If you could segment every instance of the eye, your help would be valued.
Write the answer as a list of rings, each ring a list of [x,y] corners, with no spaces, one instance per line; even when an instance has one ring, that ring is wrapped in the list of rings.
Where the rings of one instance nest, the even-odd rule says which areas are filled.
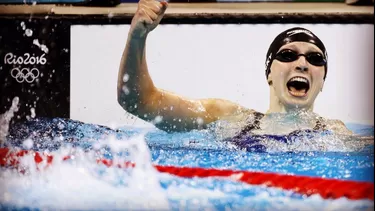
[[[309,53],[307,57],[308,62],[312,64],[312,65],[321,66],[325,65],[326,64],[326,60],[322,54],[317,52],[312,52],[314,53]]]
[[[291,50],[283,50],[278,53],[277,54],[275,58],[280,61],[285,62],[290,62],[294,61],[298,58],[298,54],[295,52]]]

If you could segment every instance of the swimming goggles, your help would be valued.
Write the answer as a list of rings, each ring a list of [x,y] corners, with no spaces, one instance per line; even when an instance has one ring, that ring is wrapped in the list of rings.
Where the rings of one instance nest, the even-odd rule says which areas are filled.
[[[306,54],[299,54],[294,51],[290,50],[283,50],[276,54],[275,60],[276,59],[282,62],[292,62],[298,60],[298,59],[300,56],[304,56],[309,63],[315,66],[324,66],[327,62],[327,61],[322,54],[317,52],[313,52]]]

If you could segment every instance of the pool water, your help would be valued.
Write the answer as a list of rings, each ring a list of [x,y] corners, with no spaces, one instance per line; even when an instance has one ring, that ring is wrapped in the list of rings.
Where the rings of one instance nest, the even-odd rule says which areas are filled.
[[[279,146],[279,150],[273,150],[266,152],[246,152],[218,140],[209,130],[170,134],[154,129],[125,127],[116,129],[64,119],[56,119],[38,118],[23,124],[13,125],[10,129],[5,147],[36,150],[42,152],[49,152],[59,159],[68,154],[73,154],[75,158],[68,161],[54,161],[53,165],[43,170],[35,170],[35,164],[30,156],[25,156],[21,162],[27,173],[20,174],[17,169],[1,168],[0,181],[1,187],[0,200],[1,210],[157,210],[367,210],[375,207],[372,200],[324,199],[318,195],[306,196],[280,189],[246,184],[226,179],[214,178],[182,178],[157,171],[152,165],[199,167],[267,172],[369,182],[374,183],[374,145],[352,148],[341,141],[336,145],[330,140],[341,138],[331,136],[314,138],[311,142],[321,144],[324,150],[318,150],[312,145],[302,142]],[[107,168],[92,161],[98,157],[122,161],[131,161],[137,164],[135,168],[129,169]],[[349,128],[357,134],[364,136],[374,136],[374,126],[347,124]]]

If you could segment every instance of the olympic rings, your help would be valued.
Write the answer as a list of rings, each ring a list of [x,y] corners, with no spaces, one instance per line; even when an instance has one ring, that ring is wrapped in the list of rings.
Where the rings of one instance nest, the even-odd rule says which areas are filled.
[[[31,70],[28,68],[22,68],[21,70],[18,68],[13,68],[11,71],[11,75],[17,82],[22,83],[25,81],[28,83],[32,83],[38,78],[40,73],[38,69],[36,68],[32,68]]]

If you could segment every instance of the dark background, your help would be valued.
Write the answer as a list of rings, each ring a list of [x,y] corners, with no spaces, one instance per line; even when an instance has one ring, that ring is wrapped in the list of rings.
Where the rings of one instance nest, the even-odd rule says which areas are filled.
[[[31,108],[35,108],[36,117],[69,117],[70,75],[70,25],[55,19],[50,20],[29,18],[11,19],[0,19],[0,114],[10,109],[13,98],[17,96],[20,98],[19,110],[12,121],[22,121],[27,119],[31,114]],[[11,70],[16,67],[20,69],[27,68],[31,69],[36,67],[39,71],[39,77],[31,83],[25,82],[19,83],[16,79],[11,76]],[[24,54],[29,52],[30,56],[39,57],[43,55],[47,62],[44,64],[6,64],[5,57],[8,53],[12,53],[18,57],[27,58]],[[44,44],[48,49],[47,53],[33,43],[36,38],[40,44]],[[26,29],[33,31],[31,36],[26,36]]]

